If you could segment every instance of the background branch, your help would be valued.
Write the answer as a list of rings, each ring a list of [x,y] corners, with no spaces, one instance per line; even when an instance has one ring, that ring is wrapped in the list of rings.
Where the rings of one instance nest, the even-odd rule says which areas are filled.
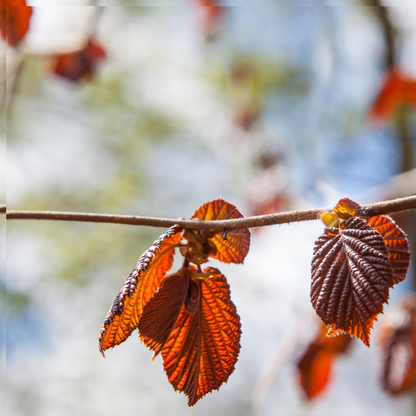
[[[391,8],[384,6],[380,0],[368,0],[377,19],[381,29],[384,40],[385,47],[384,54],[384,70],[386,74],[400,67],[398,60],[401,48],[400,47],[403,40],[403,34],[399,27],[396,26],[390,16]],[[402,174],[410,173],[415,166],[415,147],[416,143],[415,136],[411,123],[411,116],[409,110],[406,105],[402,105],[395,117],[395,126],[400,154],[400,170]],[[412,257],[415,258],[416,250],[416,230],[414,225],[416,221],[416,211],[412,211],[396,217],[399,226],[408,230],[408,234],[409,246]],[[416,262],[412,262],[411,265],[413,272],[413,283],[416,288]],[[385,193],[389,198],[394,197],[394,194]],[[415,182],[411,178],[409,184]]]
[[[390,68],[395,66],[396,56],[396,47],[398,35],[397,30],[392,23],[388,13],[388,8],[382,4],[380,0],[368,0],[368,4],[374,7],[374,12],[380,24],[384,40],[385,46],[385,55],[384,64],[386,68]]]
[[[167,228],[176,224],[180,225],[183,229],[197,229],[203,231],[212,231],[219,232],[225,229],[230,230],[236,230],[246,228],[259,227],[287,223],[315,220],[321,211],[328,211],[333,210],[330,208],[317,208],[317,209],[294,211],[263,215],[236,219],[213,221],[207,221],[176,219],[171,219],[137,216],[83,213],[46,211],[8,211],[6,215],[7,219],[36,219],[90,222],[111,223],[135,225],[158,227]],[[409,197],[363,205],[368,215],[372,216],[392,213],[412,209],[416,209],[416,196]]]

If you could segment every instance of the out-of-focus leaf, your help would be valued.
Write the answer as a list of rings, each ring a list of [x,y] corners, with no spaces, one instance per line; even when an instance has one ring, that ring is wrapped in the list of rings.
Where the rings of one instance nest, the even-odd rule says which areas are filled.
[[[393,395],[398,395],[412,388],[416,382],[416,296],[412,294],[403,299],[399,306],[394,310],[390,310],[390,312],[381,323],[380,334],[380,338],[383,354],[383,365],[381,378],[383,389]]]
[[[220,21],[223,15],[226,11],[226,7],[222,7],[220,1],[216,0],[192,0],[198,7],[198,15],[200,30],[204,36],[207,41],[212,40],[215,36],[219,28]]]
[[[327,386],[330,379],[330,374],[333,356],[334,355],[333,351],[322,349],[320,345],[312,342],[305,353],[302,357],[298,364],[298,368],[300,379],[299,378],[300,384],[308,399],[309,400],[313,399],[323,392]]]
[[[268,152],[260,154],[257,160],[258,168],[261,171],[253,177],[245,186],[243,192],[249,214],[253,216],[262,215],[288,210],[290,210],[292,203],[292,197],[288,187],[287,176],[287,171],[282,162],[282,155],[278,153]],[[261,227],[253,229],[257,231],[262,229]]]
[[[84,78],[90,77],[95,73],[98,62],[106,57],[106,53],[102,45],[100,45],[97,41],[90,39],[84,48],[75,52],[57,55],[51,71],[58,75],[68,79],[74,82],[77,82]]]
[[[29,28],[30,20],[32,13],[32,7],[26,5],[26,0],[2,0],[0,3],[0,31],[1,35],[7,42],[11,46],[16,47],[26,34]]]
[[[199,286],[200,294],[198,308],[194,314],[189,313],[187,309],[183,307],[175,326],[161,353],[164,361],[164,368],[170,382],[176,390],[183,392],[188,398],[188,405],[192,406],[202,397],[208,393],[219,388],[228,378],[233,371],[240,349],[239,343],[241,334],[240,320],[235,307],[231,300],[229,286],[225,278],[217,269],[209,268],[205,272],[213,274],[208,278],[194,282]]]
[[[352,217],[341,223],[340,228],[326,228],[324,234],[316,241],[312,263],[311,301],[316,312],[329,329],[328,335],[337,335],[341,333],[348,333],[361,339],[369,347],[371,329],[374,321],[379,313],[383,312],[383,306],[389,299],[389,289],[395,284],[393,271],[388,258],[388,252],[382,236],[362,219],[357,217]]]
[[[174,226],[156,240],[153,244],[139,259],[135,268],[131,273],[106,316],[100,333],[99,342],[99,348],[102,353],[107,349],[119,344],[126,340],[130,335],[133,330],[137,328],[145,305],[153,297],[166,273],[172,266],[174,251],[181,239],[180,226]]]
[[[394,273],[395,284],[399,283],[405,279],[410,262],[410,254],[407,239],[405,234],[394,222],[390,217],[381,215],[369,218],[367,223],[375,230],[381,234],[388,251],[388,257]]]
[[[377,122],[384,122],[391,118],[398,109],[402,106],[416,106],[416,80],[405,75],[399,69],[395,68],[387,72],[386,74],[380,90],[370,110],[369,116],[370,120]]]
[[[226,233],[217,233],[210,239],[215,245],[218,251],[214,254],[211,254],[212,257],[226,263],[242,263],[249,250],[250,242],[250,233],[248,229],[241,230],[232,230]],[[192,218],[209,221],[243,218],[243,216],[234,205],[228,203],[222,199],[217,199],[201,206],[194,214]]]
[[[305,393],[308,400],[312,400],[323,392],[326,388],[330,380],[333,363],[337,356],[346,352],[350,346],[352,339],[349,335],[344,334],[336,337],[326,337],[326,328],[322,325],[315,339],[311,342],[299,361],[297,366],[299,374],[299,380],[301,387]]]
[[[184,273],[188,269],[181,269],[181,271],[165,278],[162,282],[158,292],[153,297],[146,305],[143,310],[143,313],[138,326],[140,338],[147,347],[155,352],[154,357],[159,354],[169,337],[181,311],[185,302],[187,296],[189,283],[189,275]]]
[[[348,219],[353,216],[356,215],[357,210],[361,208],[361,206],[357,203],[348,198],[344,198],[340,200],[339,200],[337,204],[334,209],[334,213],[341,219],[345,219],[344,220]]]
[[[255,123],[259,119],[260,113],[260,108],[258,92],[258,83],[256,70],[251,60],[241,59],[237,59],[231,67],[227,85],[231,103],[234,124],[246,131],[251,130]]]

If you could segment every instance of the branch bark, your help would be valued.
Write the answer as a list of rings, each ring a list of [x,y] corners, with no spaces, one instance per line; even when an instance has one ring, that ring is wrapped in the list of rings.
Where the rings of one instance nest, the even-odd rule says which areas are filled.
[[[390,68],[394,67],[396,59],[395,53],[398,35],[397,30],[392,23],[389,16],[388,12],[388,8],[382,4],[380,0],[368,0],[368,4],[374,7],[374,12],[380,24],[386,48],[385,49],[385,67]]]
[[[263,215],[230,220],[208,221],[175,219],[122,215],[101,214],[68,212],[46,211],[7,211],[6,217],[8,220],[17,219],[27,219],[50,220],[72,221],[89,222],[110,223],[134,225],[168,228],[176,224],[180,226],[184,229],[194,229],[209,232],[220,232],[226,230],[235,230],[247,228],[268,226],[272,225],[296,222],[315,220],[322,211],[331,211],[331,208],[317,208],[317,209],[294,211]],[[407,197],[365,205],[361,206],[366,209],[366,213],[370,216],[386,214],[413,209],[416,209],[416,196]]]

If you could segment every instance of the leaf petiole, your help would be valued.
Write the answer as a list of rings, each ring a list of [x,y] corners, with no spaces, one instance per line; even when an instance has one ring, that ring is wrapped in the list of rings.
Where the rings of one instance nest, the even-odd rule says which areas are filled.
[[[212,276],[212,273],[204,272],[197,272],[190,270],[189,271],[190,277],[196,279],[202,280],[208,278]]]

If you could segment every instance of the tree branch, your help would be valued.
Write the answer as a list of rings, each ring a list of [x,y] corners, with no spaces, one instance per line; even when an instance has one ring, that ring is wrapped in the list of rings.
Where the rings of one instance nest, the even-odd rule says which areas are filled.
[[[368,4],[374,7],[374,11],[377,18],[380,24],[386,47],[385,52],[385,67],[390,68],[394,67],[396,59],[395,53],[398,35],[397,30],[392,23],[389,16],[388,11],[388,7],[384,6],[383,5],[380,0],[368,0]]]
[[[112,223],[147,226],[167,228],[177,224],[185,229],[196,229],[202,231],[220,232],[224,230],[234,230],[288,223],[315,220],[322,211],[331,211],[331,208],[319,208],[317,209],[286,212],[235,219],[214,221],[187,220],[181,219],[169,219],[138,216],[83,213],[67,212],[45,211],[8,211],[6,215],[6,219],[36,219],[89,222]],[[374,216],[412,209],[416,209],[416,196],[410,196],[393,200],[364,205],[363,206],[369,216]]]
[[[6,205],[0,205],[0,213],[6,213]]]

